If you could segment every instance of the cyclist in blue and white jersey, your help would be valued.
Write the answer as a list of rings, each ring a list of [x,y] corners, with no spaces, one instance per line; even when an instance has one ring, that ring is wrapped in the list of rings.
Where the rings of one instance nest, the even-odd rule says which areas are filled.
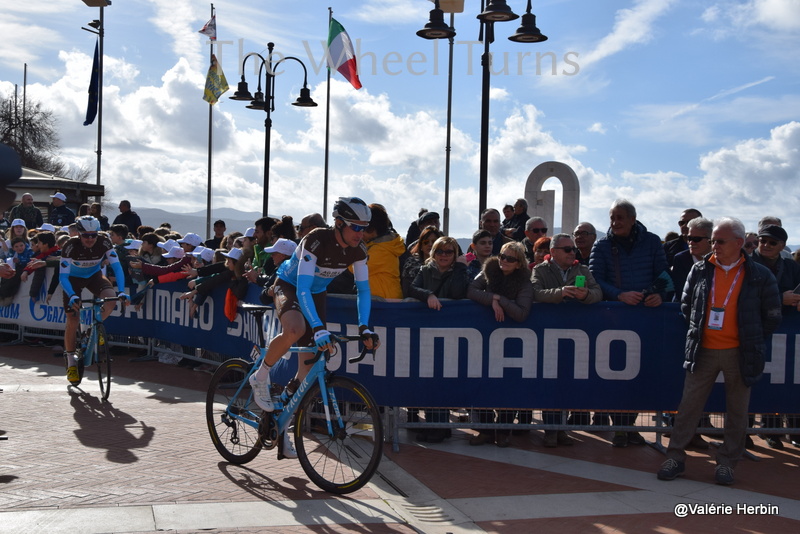
[[[357,300],[359,331],[366,347],[371,350],[377,349],[380,343],[368,326],[371,306],[367,264],[367,251],[362,239],[363,233],[371,218],[371,210],[361,199],[354,197],[340,197],[333,208],[334,227],[330,228],[317,228],[304,237],[291,257],[280,265],[277,279],[272,289],[276,311],[282,326],[282,332],[270,341],[264,361],[259,369],[251,375],[250,380],[256,402],[263,410],[271,412],[274,408],[269,392],[269,370],[293,345],[304,346],[315,344],[319,350],[328,350],[332,348],[330,332],[325,329],[325,304],[326,288],[335,277],[352,265],[358,295]],[[301,360],[298,364],[298,372],[293,382],[303,380],[310,368]],[[284,454],[293,449],[285,440]]]
[[[80,295],[84,287],[89,289],[93,295],[103,298],[113,297],[117,295],[111,283],[101,272],[102,263],[107,259],[115,274],[120,297],[124,304],[129,298],[124,291],[124,274],[112,242],[106,234],[99,234],[100,222],[92,216],[81,216],[76,221],[79,235],[68,240],[63,247],[60,265],[59,280],[63,290],[63,301],[66,312],[66,328],[64,338],[65,357],[67,368],[67,378],[74,385],[80,384],[76,351],[76,332],[79,325]],[[103,304],[102,319],[106,319],[117,305],[113,301]]]

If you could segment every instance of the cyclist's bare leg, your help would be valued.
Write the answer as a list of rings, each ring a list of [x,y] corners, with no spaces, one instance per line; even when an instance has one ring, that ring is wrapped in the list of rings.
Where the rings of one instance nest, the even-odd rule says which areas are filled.
[[[305,332],[307,326],[302,313],[296,310],[289,310],[282,314],[280,319],[282,327],[282,332],[273,338],[269,343],[268,349],[265,358],[264,363],[256,372],[257,379],[262,380],[267,379],[263,374],[269,372],[265,369],[264,365],[271,367],[296,343]],[[303,375],[304,377],[307,372],[307,368]],[[302,368],[302,361],[300,365]]]
[[[110,301],[103,304],[102,313],[102,320],[104,320],[113,312],[117,305],[117,301]],[[116,292],[110,288],[102,290],[99,296],[101,298],[112,298],[116,296]]]
[[[76,349],[76,333],[79,323],[79,316],[77,312],[73,310],[71,310],[66,313],[66,322],[64,338],[64,348],[65,352],[74,352]]]

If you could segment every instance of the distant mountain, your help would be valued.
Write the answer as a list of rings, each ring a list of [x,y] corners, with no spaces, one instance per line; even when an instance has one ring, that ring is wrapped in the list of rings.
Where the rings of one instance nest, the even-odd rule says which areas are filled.
[[[186,213],[176,213],[154,208],[136,208],[135,210],[139,215],[145,225],[156,227],[167,221],[171,224],[172,229],[182,234],[190,232],[196,233],[205,239],[206,235],[206,210]],[[215,220],[221,219],[225,221],[228,233],[235,231],[243,232],[249,227],[253,226],[254,222],[262,216],[259,212],[244,212],[230,208],[212,209],[211,226]]]

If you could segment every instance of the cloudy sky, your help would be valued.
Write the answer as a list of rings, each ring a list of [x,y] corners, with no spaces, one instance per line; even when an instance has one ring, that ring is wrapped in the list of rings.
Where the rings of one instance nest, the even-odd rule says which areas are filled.
[[[581,181],[581,217],[606,230],[608,208],[615,198],[628,198],[637,206],[640,220],[658,235],[676,229],[680,210],[692,205],[708,216],[737,215],[750,230],[765,213],[782,216],[792,243],[800,241],[800,62],[800,2],[793,0],[534,0],[537,24],[549,41],[525,45],[508,41],[520,21],[496,23],[492,85],[488,204],[499,208],[523,195],[527,175],[541,162],[556,160],[572,166]],[[322,209],[326,74],[321,65],[328,24],[328,5],[359,47],[362,89],[356,91],[337,73],[332,82],[329,204],[339,195],[353,195],[384,204],[402,234],[420,207],[443,211],[448,43],[417,38],[432,5],[427,0],[315,1],[218,0],[218,56],[232,89],[214,108],[213,206],[261,211],[265,114],[228,99],[235,89],[244,54],[264,51],[269,40],[280,54],[300,57],[306,64],[316,109],[291,106],[302,85],[302,68],[287,60],[278,73],[272,135],[270,213],[299,216]],[[105,51],[103,181],[113,202],[127,197],[135,205],[185,212],[206,209],[208,105],[201,99],[210,49],[198,31],[210,16],[210,3],[194,0],[117,0],[105,10]],[[4,10],[4,37],[0,45],[0,93],[9,94],[23,82],[23,64],[28,63],[28,96],[51,108],[58,118],[63,158],[76,167],[95,165],[96,126],[83,126],[95,36],[79,29],[99,13],[78,0],[9,3]],[[465,13],[456,14],[450,211],[450,234],[467,237],[477,227],[481,81],[478,0],[467,0]],[[257,82],[251,59],[244,70],[252,92]],[[523,0],[508,0],[517,14],[525,12]],[[561,191],[554,178],[544,187]]]

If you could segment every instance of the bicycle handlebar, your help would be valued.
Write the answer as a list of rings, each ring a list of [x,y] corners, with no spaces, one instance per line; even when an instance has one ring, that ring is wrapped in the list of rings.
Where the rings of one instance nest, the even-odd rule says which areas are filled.
[[[92,306],[81,306],[81,309],[88,309],[93,306],[96,305],[102,304],[108,301],[120,301],[119,295],[114,297],[95,297],[91,299],[80,299],[78,302],[82,304],[91,304]],[[69,308],[65,311],[68,313],[75,313],[75,310],[73,308]]]
[[[332,333],[330,336],[333,342],[340,343],[346,341],[360,341],[363,337],[360,335],[341,335]],[[348,359],[349,364],[356,363],[364,359],[369,349],[364,345],[359,355],[355,357]],[[318,361],[321,356],[325,351],[321,351],[317,350],[314,357],[304,362],[305,365],[312,365]],[[370,334],[371,338],[375,341],[378,336],[375,334]]]
[[[100,304],[109,301],[120,301],[119,295],[114,297],[95,297],[91,299],[81,299],[80,302],[83,303]]]

